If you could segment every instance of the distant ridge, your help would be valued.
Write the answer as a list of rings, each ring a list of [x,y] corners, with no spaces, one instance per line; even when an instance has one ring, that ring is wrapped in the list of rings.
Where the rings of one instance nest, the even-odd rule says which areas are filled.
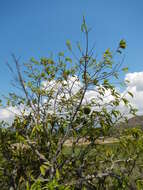
[[[112,129],[109,131],[110,136],[117,137],[121,136],[124,132],[125,129],[135,128],[138,127],[142,129],[143,129],[143,116],[136,116],[134,117],[133,117],[127,120],[129,121],[125,122],[121,122],[117,124],[114,128],[110,128]]]
[[[123,126],[125,127],[126,126],[127,127],[132,127],[130,128],[138,126],[143,127],[143,116],[136,116],[131,118],[130,118],[127,123],[124,123]],[[124,126],[124,125],[125,125],[125,126]]]

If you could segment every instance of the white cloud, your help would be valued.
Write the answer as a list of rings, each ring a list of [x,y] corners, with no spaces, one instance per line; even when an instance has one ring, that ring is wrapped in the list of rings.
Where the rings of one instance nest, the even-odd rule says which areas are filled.
[[[13,116],[13,114],[9,111],[4,108],[2,109],[0,109],[0,120],[5,119],[7,119]]]
[[[125,81],[129,81],[129,82],[125,84],[127,84],[126,88],[122,93],[117,87],[116,89],[122,96],[125,95],[125,96],[129,101],[133,107],[138,109],[137,115],[143,115],[143,72],[132,72],[134,73],[129,73],[125,75]],[[95,97],[97,97],[97,93],[89,90],[86,94],[86,101],[88,101]],[[104,101],[107,102],[112,100],[113,98],[110,94],[109,92],[105,91],[105,97]],[[121,112],[127,112],[127,109],[123,103],[124,102],[121,102],[118,108],[119,108]],[[132,93],[133,94],[133,98],[127,93],[128,91]]]
[[[133,72],[135,73],[130,73],[126,74],[125,79],[125,80],[129,80],[130,82],[128,85],[128,87],[132,87],[136,88],[136,91],[143,91],[143,72]]]
[[[121,94],[122,95],[129,91],[134,94],[134,98],[132,98],[128,95],[126,95],[127,99],[129,100],[131,104],[139,110],[138,113],[139,114],[143,114],[143,72],[132,72],[134,73],[130,73],[126,74],[125,78],[125,82],[126,80],[130,81],[127,85],[126,90],[125,88],[124,92],[120,92]],[[19,112],[17,108],[16,107],[14,108],[10,107],[8,108],[4,108],[0,109],[0,120],[11,121],[14,116],[14,114],[19,114]],[[71,90],[72,94],[76,93],[81,87],[82,89],[82,84],[76,76],[74,77],[70,77],[67,81],[63,81],[66,85],[69,88],[73,89]],[[62,93],[61,85],[54,80],[47,84],[47,82],[43,81],[42,86],[42,88],[47,89],[53,88],[55,91],[55,92],[60,89]],[[92,99],[97,97],[97,92],[93,90],[88,90],[85,96],[84,102],[90,101]],[[111,101],[113,97],[106,91],[105,94],[105,102]],[[119,108],[121,111],[125,111],[126,109],[124,105],[124,104],[121,103],[119,107]],[[59,94],[59,100],[62,95],[61,94],[63,93]],[[72,85],[74,81],[74,85],[72,87]],[[66,98],[70,97],[68,96],[68,94]],[[116,90],[119,92],[119,89]]]
[[[19,115],[20,114],[20,110],[19,112],[18,108],[14,107],[4,107],[6,108],[1,108],[0,111],[0,121],[3,121],[1,120],[11,123],[12,122],[15,115]]]
[[[126,74],[125,79],[126,80],[130,81],[129,82],[128,84],[127,82],[127,87],[125,91],[130,91],[134,96],[132,99],[129,95],[128,98],[129,100],[132,104],[134,106],[139,110],[138,113],[138,114],[142,115],[140,114],[143,114],[143,72],[132,72],[134,73],[130,73]]]
[[[73,93],[76,93],[82,85],[77,76],[73,76],[69,77],[67,80],[63,80],[62,82],[65,86],[64,87],[68,89],[71,89]],[[56,80],[53,80],[49,82],[45,81],[42,82],[42,88],[46,90],[52,89],[56,91],[57,90],[61,90],[59,89],[63,90],[62,88],[61,81],[57,82]]]

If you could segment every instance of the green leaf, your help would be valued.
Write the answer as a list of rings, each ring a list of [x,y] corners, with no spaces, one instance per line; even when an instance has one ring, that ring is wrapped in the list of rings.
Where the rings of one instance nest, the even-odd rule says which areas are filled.
[[[71,44],[69,40],[67,40],[66,43],[66,45],[71,52],[72,48]]]
[[[121,40],[119,44],[119,46],[121,49],[125,49],[126,48],[126,44],[125,40]]]
[[[30,60],[31,62],[38,65],[39,63],[39,62],[35,60],[36,59],[32,57]]]
[[[143,187],[143,180],[139,180],[141,179],[137,180],[136,184],[137,182],[137,190],[141,190]]]
[[[10,106],[10,102],[11,103],[9,99],[7,101],[7,106]]]
[[[64,52],[59,52],[59,56],[63,57],[64,56]]]
[[[52,59],[48,59],[47,62],[49,64],[54,64],[54,61]]]
[[[127,84],[131,83],[130,82],[130,81],[126,79],[125,82]]]
[[[46,74],[43,72],[41,73],[41,77],[45,77]]]
[[[123,70],[121,71],[128,72],[128,67],[126,67],[121,69]]]
[[[60,179],[60,175],[58,169],[56,169],[56,177],[58,181]]]
[[[96,78],[93,80],[93,84],[96,85],[97,85],[98,81]]]
[[[72,63],[72,59],[68,57],[67,58],[66,56],[65,61]]]
[[[81,26],[81,31],[83,32],[87,32],[87,28],[85,18],[83,15],[83,22]]]
[[[128,93],[133,99],[133,94],[132,93],[128,91]]]
[[[122,98],[123,101],[126,106],[128,103],[129,103],[127,99],[126,98]]]
[[[86,108],[85,106],[83,110],[85,115],[86,115],[90,114],[91,110],[91,108],[86,106]]]
[[[113,74],[116,79],[119,79],[119,74],[117,72]]]
[[[30,190],[29,183],[30,182],[26,182],[26,190]]]
[[[107,57],[112,58],[112,54],[109,48],[105,51],[104,56],[105,57],[109,56]]]
[[[44,162],[45,165],[48,166],[52,166],[49,161]]]
[[[45,165],[41,165],[40,168],[41,173],[44,177],[45,176],[46,170],[47,169]]]
[[[80,52],[82,52],[82,50],[79,42],[77,42],[77,46]]]
[[[81,31],[84,32],[84,24],[82,24],[81,27]]]

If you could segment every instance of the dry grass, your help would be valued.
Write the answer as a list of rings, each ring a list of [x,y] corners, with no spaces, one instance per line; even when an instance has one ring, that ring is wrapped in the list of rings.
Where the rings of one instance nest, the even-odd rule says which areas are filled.
[[[113,137],[109,137],[107,138],[101,138],[96,140],[95,142],[96,144],[100,144],[104,145],[105,144],[109,144],[118,143],[119,141],[119,139]],[[87,145],[91,142],[85,139],[86,138],[81,138],[78,142],[79,147],[80,146],[83,145]],[[65,143],[66,146],[72,146],[73,142],[75,141],[71,139],[69,141],[68,139]]]

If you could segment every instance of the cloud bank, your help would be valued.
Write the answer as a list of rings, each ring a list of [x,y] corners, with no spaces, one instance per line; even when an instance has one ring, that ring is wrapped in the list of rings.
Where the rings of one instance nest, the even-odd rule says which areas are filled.
[[[129,97],[128,98],[129,100],[132,104],[134,106],[138,109],[138,113],[139,115],[143,115],[143,72],[132,72],[134,73],[130,73],[126,74],[125,79],[126,80],[130,81],[131,82],[127,83],[127,87],[125,91],[130,91],[134,96],[133,98]]]
[[[121,95],[125,94],[128,90],[129,91],[134,95],[133,99],[131,96],[127,95],[127,98],[134,107],[138,109],[137,115],[143,115],[143,72],[132,72],[134,73],[129,73],[125,75],[125,81],[129,81],[129,83],[127,83],[126,88],[123,92],[120,92]],[[17,109],[15,108],[10,107],[8,108],[4,108],[0,109],[0,121],[2,120],[6,121],[11,122],[14,116],[14,115],[19,113]],[[75,84],[73,89],[75,93],[78,91],[78,90],[82,85],[78,79],[73,77],[71,77],[71,78],[68,82],[69,84],[67,85],[71,86],[73,81],[75,81]],[[85,97],[84,102],[89,101],[93,98],[96,97],[97,93],[95,91],[89,90],[88,90]],[[52,88],[58,88],[58,86],[56,82],[54,81],[53,80],[49,86],[47,86],[46,82],[43,82],[43,86],[45,89]],[[120,111],[125,111],[124,106],[122,103],[119,107]],[[109,101],[113,98],[112,97],[107,95],[107,96],[105,101]],[[119,92],[118,88],[117,91]]]

